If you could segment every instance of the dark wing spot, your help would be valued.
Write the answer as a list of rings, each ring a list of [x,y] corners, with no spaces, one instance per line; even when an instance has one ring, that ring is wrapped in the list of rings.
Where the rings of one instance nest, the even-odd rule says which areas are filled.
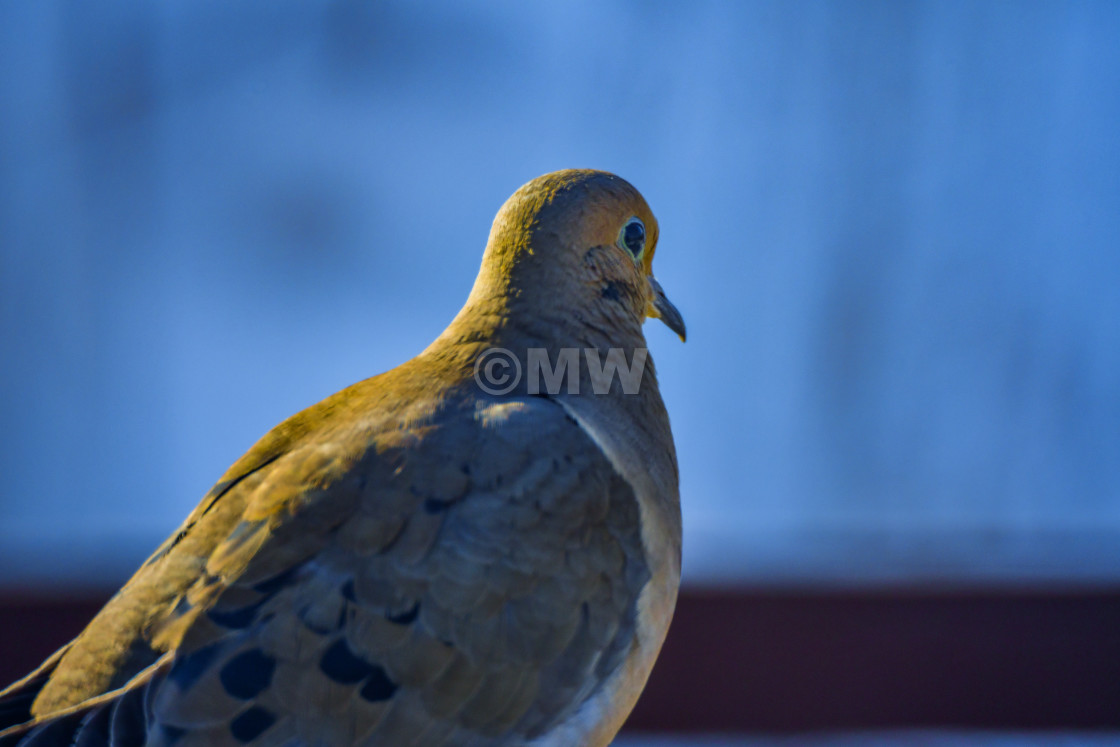
[[[605,299],[618,302],[621,298],[621,295],[615,282],[611,281],[608,281],[601,290],[601,297]]]
[[[271,595],[291,584],[296,573],[300,570],[300,566],[296,566],[280,574],[257,584],[253,588],[262,594]]]
[[[251,699],[269,686],[275,669],[275,660],[258,649],[251,649],[236,656],[226,663],[220,673],[220,680],[224,688],[231,696],[243,700]]]
[[[391,614],[385,615],[390,622],[403,625],[411,624],[417,618],[419,611],[419,602],[416,602],[411,609],[399,614],[393,615]]]
[[[207,669],[216,656],[220,642],[202,648],[182,658],[176,660],[167,677],[178,686],[180,690],[187,691]]]
[[[160,727],[165,744],[170,745],[176,744],[186,733],[185,729],[168,725],[161,725]]]
[[[276,717],[269,711],[259,706],[253,706],[236,717],[230,724],[230,731],[234,738],[243,743],[249,742],[255,739],[275,723]]]
[[[363,680],[377,668],[357,657],[349,648],[343,639],[338,639],[323,655],[320,662],[320,669],[333,681],[343,684],[354,684]]]
[[[398,688],[381,667],[374,667],[372,673],[360,691],[360,696],[367,701],[374,702],[388,700],[393,696]]]
[[[207,616],[218,625],[230,629],[244,629],[254,622],[261,607],[266,599],[252,605],[238,609],[226,611],[221,611],[213,609],[207,611]]]
[[[424,511],[430,514],[435,514],[446,510],[452,503],[433,498],[429,498],[424,501],[423,505]]]

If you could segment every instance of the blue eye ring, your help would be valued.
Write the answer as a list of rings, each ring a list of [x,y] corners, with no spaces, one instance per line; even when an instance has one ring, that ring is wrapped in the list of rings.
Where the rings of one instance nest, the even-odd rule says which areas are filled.
[[[620,231],[617,243],[619,247],[629,252],[635,259],[639,259],[642,255],[644,251],[646,239],[646,233],[644,223],[636,216],[629,219]]]

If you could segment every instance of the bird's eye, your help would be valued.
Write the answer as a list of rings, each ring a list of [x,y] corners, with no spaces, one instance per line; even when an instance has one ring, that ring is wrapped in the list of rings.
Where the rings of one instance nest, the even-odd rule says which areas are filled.
[[[625,249],[631,253],[635,258],[639,258],[644,250],[646,236],[644,225],[639,218],[633,217],[626,224],[620,232],[618,243],[620,247]]]

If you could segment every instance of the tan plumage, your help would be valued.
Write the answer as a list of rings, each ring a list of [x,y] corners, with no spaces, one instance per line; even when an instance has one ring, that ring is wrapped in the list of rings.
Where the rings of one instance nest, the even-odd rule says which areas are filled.
[[[475,363],[489,348],[504,348],[524,363],[531,349],[545,349],[551,362],[566,348],[623,351],[627,362],[646,347],[641,326],[647,315],[660,316],[683,337],[683,323],[650,274],[658,227],[644,200],[627,182],[602,171],[562,171],[536,179],[516,192],[497,215],[475,287],[457,319],[422,354],[398,368],[354,385],[279,424],[231,467],[180,528],[154,553],[81,634],[29,676],[0,693],[0,745],[352,745],[601,745],[610,742],[638,697],[667,630],[679,582],[680,522],[676,457],[651,360],[644,360],[639,391],[626,394],[617,378],[605,394],[594,394],[595,377],[580,354],[576,392],[532,393],[525,377],[508,394],[487,394],[475,380]],[[645,226],[644,249],[639,247],[635,218]]]

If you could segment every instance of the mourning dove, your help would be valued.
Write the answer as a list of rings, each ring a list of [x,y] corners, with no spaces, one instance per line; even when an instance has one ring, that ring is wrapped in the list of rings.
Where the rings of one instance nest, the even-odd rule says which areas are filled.
[[[571,170],[544,175],[517,190],[496,215],[480,270],[467,302],[445,331],[417,357],[388,372],[355,384],[277,425],[227,471],[180,528],[157,549],[81,634],[0,697],[0,745],[565,745],[608,745],[631,710],[647,680],[671,620],[679,583],[681,530],[676,451],[641,327],[646,317],[659,317],[684,340],[684,322],[650,273],[659,228],[644,199],[627,181],[603,171]],[[496,350],[508,357],[500,370],[482,360]]]

